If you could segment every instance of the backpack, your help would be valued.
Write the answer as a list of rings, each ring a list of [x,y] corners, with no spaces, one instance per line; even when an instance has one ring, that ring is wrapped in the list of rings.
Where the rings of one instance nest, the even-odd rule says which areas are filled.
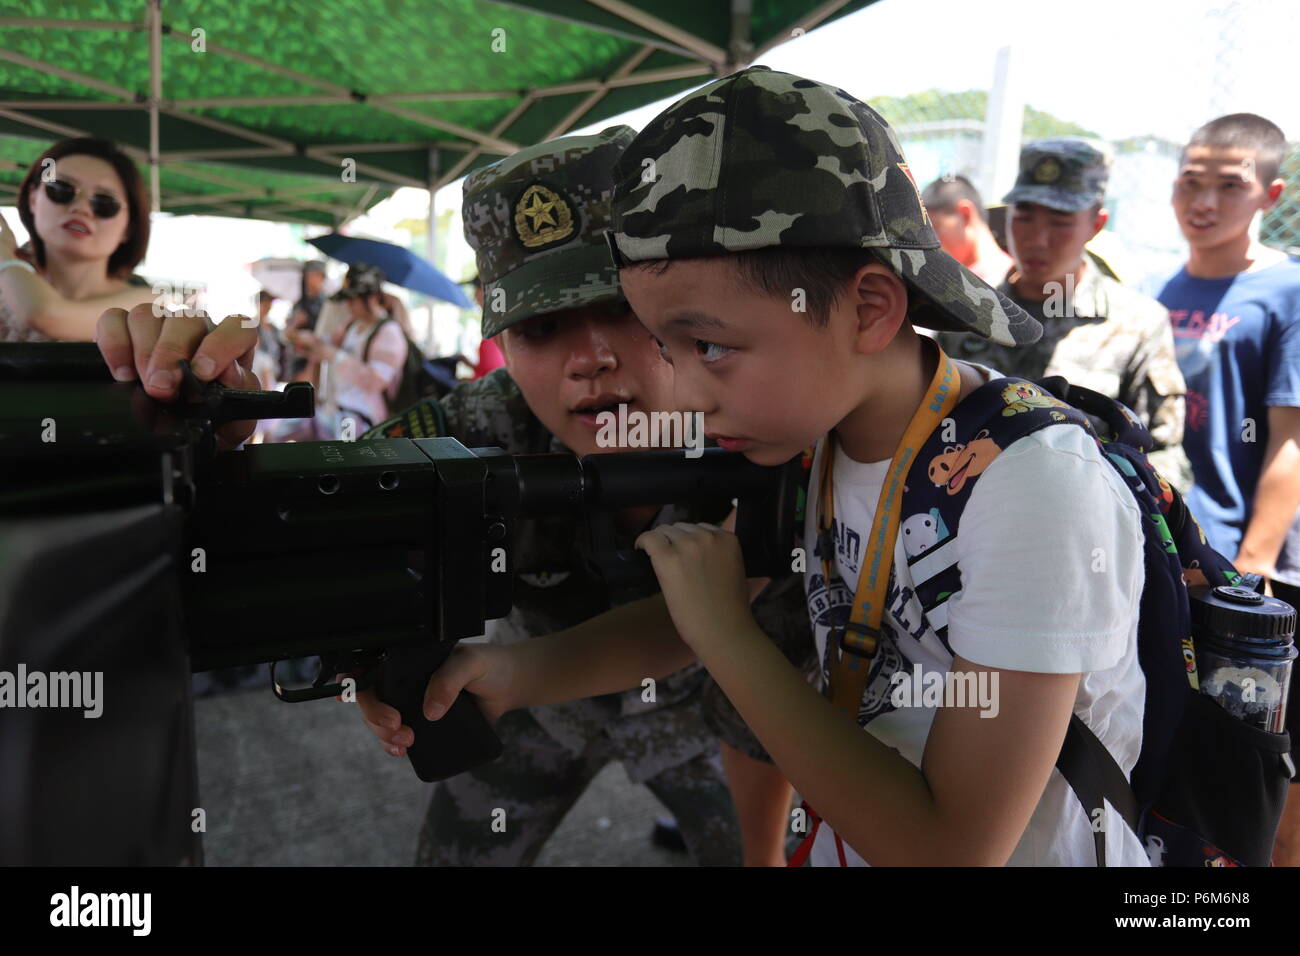
[[[434,360],[427,358],[421,349],[403,330],[403,336],[407,344],[406,354],[401,373],[385,392],[389,409],[404,409],[427,397],[441,398],[450,389],[445,374]],[[366,362],[374,339],[385,323],[396,321],[390,317],[377,322],[366,338],[363,348],[362,362]]]
[[[954,549],[945,550],[958,534],[962,510],[979,476],[969,477],[957,494],[941,489],[930,476],[976,441],[984,465],[1016,440],[1044,427],[1067,425],[1086,429],[1134,496],[1143,519],[1145,582],[1140,601],[1137,654],[1146,682],[1142,746],[1130,780],[1091,729],[1073,715],[1056,765],[1081,802],[1093,827],[1098,866],[1105,866],[1104,797],[1144,843],[1153,866],[1265,866],[1270,864],[1272,846],[1292,775],[1289,733],[1271,734],[1240,721],[1193,686],[1195,671],[1188,586],[1237,585],[1242,579],[1228,560],[1212,549],[1178,493],[1146,461],[1154,442],[1134,414],[1114,399],[1069,383],[1058,375],[1038,385],[1016,378],[993,379],[961,401],[944,426],[933,432],[909,470],[902,513],[926,524],[925,550],[907,552],[914,586],[929,625],[947,647],[946,601],[961,585]]]

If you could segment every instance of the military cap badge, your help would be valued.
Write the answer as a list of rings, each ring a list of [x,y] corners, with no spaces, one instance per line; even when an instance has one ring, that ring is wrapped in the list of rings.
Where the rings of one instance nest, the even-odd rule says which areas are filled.
[[[574,216],[568,203],[556,191],[539,183],[534,183],[525,190],[516,203],[514,214],[514,225],[516,236],[527,249],[534,249],[567,239],[573,235],[575,230]]]
[[[1054,183],[1060,178],[1061,170],[1059,162],[1054,157],[1045,157],[1036,166],[1033,172],[1033,179],[1040,184],[1049,184]]]

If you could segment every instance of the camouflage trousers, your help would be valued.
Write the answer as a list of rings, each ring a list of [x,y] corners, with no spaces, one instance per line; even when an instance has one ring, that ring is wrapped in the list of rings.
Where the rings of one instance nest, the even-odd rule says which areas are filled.
[[[606,734],[598,735],[580,756],[555,741],[524,709],[506,714],[495,727],[506,749],[497,761],[436,784],[419,837],[416,866],[530,866],[569,810],[602,768],[617,758]],[[740,866],[742,858],[738,821],[717,753],[704,754],[646,780],[645,785],[673,814],[695,865]]]

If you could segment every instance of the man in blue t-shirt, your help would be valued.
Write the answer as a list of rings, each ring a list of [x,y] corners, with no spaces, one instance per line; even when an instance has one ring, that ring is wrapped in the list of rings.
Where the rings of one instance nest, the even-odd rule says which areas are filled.
[[[1197,130],[1184,149],[1171,203],[1189,247],[1187,263],[1165,286],[1158,299],[1170,312],[1179,364],[1187,385],[1184,448],[1193,466],[1195,486],[1186,499],[1213,547],[1233,560],[1238,570],[1266,575],[1276,596],[1300,605],[1300,380],[1300,263],[1251,239],[1250,226],[1255,213],[1273,207],[1286,184],[1277,176],[1287,144],[1281,129],[1263,117],[1244,113],[1220,117]],[[1292,800],[1279,832],[1275,863],[1300,864],[1300,801]],[[1287,728],[1300,731],[1300,693],[1292,689]]]

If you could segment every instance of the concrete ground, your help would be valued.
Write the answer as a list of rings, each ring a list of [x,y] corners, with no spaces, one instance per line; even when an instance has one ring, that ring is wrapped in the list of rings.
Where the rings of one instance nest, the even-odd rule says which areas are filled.
[[[331,699],[301,704],[284,704],[266,687],[204,697],[195,702],[201,805],[206,810],[205,861],[208,866],[354,866],[409,865],[414,857],[416,836],[432,785],[419,782],[407,760],[384,755],[351,706]],[[650,836],[655,818],[669,815],[649,790],[629,782],[620,764],[612,764],[599,774],[559,827],[537,861],[542,866],[688,866],[688,856],[651,845]]]

